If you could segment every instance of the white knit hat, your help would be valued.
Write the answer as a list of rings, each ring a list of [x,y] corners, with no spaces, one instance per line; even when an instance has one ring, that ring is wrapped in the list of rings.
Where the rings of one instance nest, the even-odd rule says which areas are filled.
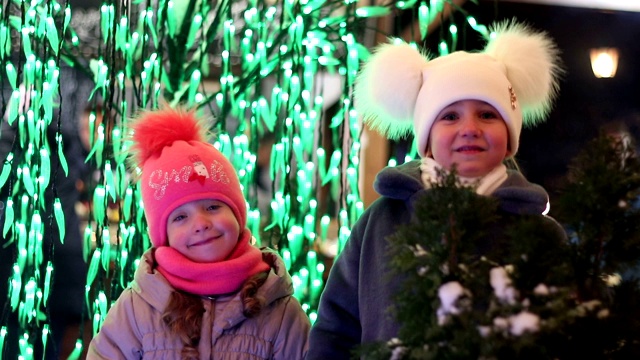
[[[558,76],[561,72],[557,48],[551,39],[543,33],[533,31],[524,25],[513,22],[506,22],[493,26],[494,36],[490,38],[484,50],[478,53],[458,52],[432,59],[405,43],[390,43],[379,46],[368,60],[356,79],[355,92],[355,107],[371,127],[391,139],[396,139],[404,135],[414,133],[419,156],[425,156],[431,127],[438,113],[452,103],[462,100],[480,100],[491,104],[502,116],[508,128],[511,155],[517,152],[522,125],[533,125],[545,118],[558,91]]]

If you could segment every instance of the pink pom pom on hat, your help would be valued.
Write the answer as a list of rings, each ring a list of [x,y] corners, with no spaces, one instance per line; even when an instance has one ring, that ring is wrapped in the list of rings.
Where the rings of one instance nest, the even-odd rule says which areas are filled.
[[[175,109],[144,112],[131,126],[133,131],[131,152],[135,163],[141,170],[140,183],[145,215],[147,220],[150,239],[154,247],[167,246],[166,226],[168,217],[173,210],[184,204],[195,200],[212,199],[222,201],[230,207],[238,221],[241,230],[246,227],[247,213],[246,203],[235,168],[226,157],[211,144],[206,142],[206,131],[202,121],[197,118],[193,112]]]

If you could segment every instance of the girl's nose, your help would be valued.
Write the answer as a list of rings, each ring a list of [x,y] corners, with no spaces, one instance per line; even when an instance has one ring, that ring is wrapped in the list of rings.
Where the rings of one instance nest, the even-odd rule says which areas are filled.
[[[198,214],[196,219],[195,220],[194,226],[195,232],[200,232],[208,230],[212,225],[211,221],[210,220],[206,215],[202,214]]]
[[[481,130],[477,121],[477,120],[471,117],[466,117],[461,121],[460,126],[460,132],[462,136],[469,137],[467,136],[475,137],[479,136],[481,132]]]

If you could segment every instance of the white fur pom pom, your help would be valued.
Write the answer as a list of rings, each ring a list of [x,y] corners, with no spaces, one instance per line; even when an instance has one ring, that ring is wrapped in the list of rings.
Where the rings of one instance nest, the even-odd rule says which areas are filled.
[[[507,70],[507,76],[512,85],[523,113],[523,120],[525,125],[534,125],[546,117],[558,92],[558,78],[562,71],[560,64],[559,52],[555,44],[545,33],[533,31],[525,25],[516,23],[512,21],[507,21],[494,26],[495,37],[490,39],[484,51],[486,53],[504,64]]]
[[[357,77],[355,85],[355,107],[363,117],[366,123],[389,139],[396,139],[413,132],[413,115],[418,94],[422,85],[422,76],[421,72],[427,63],[427,58],[417,50],[405,43],[395,44],[390,43],[378,46]]]

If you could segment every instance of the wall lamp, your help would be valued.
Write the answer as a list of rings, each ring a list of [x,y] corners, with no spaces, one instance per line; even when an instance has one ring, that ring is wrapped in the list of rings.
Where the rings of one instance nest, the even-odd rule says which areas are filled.
[[[613,78],[616,73],[618,62],[618,49],[614,48],[596,48],[590,50],[590,56],[591,64],[594,75],[598,78]]]

